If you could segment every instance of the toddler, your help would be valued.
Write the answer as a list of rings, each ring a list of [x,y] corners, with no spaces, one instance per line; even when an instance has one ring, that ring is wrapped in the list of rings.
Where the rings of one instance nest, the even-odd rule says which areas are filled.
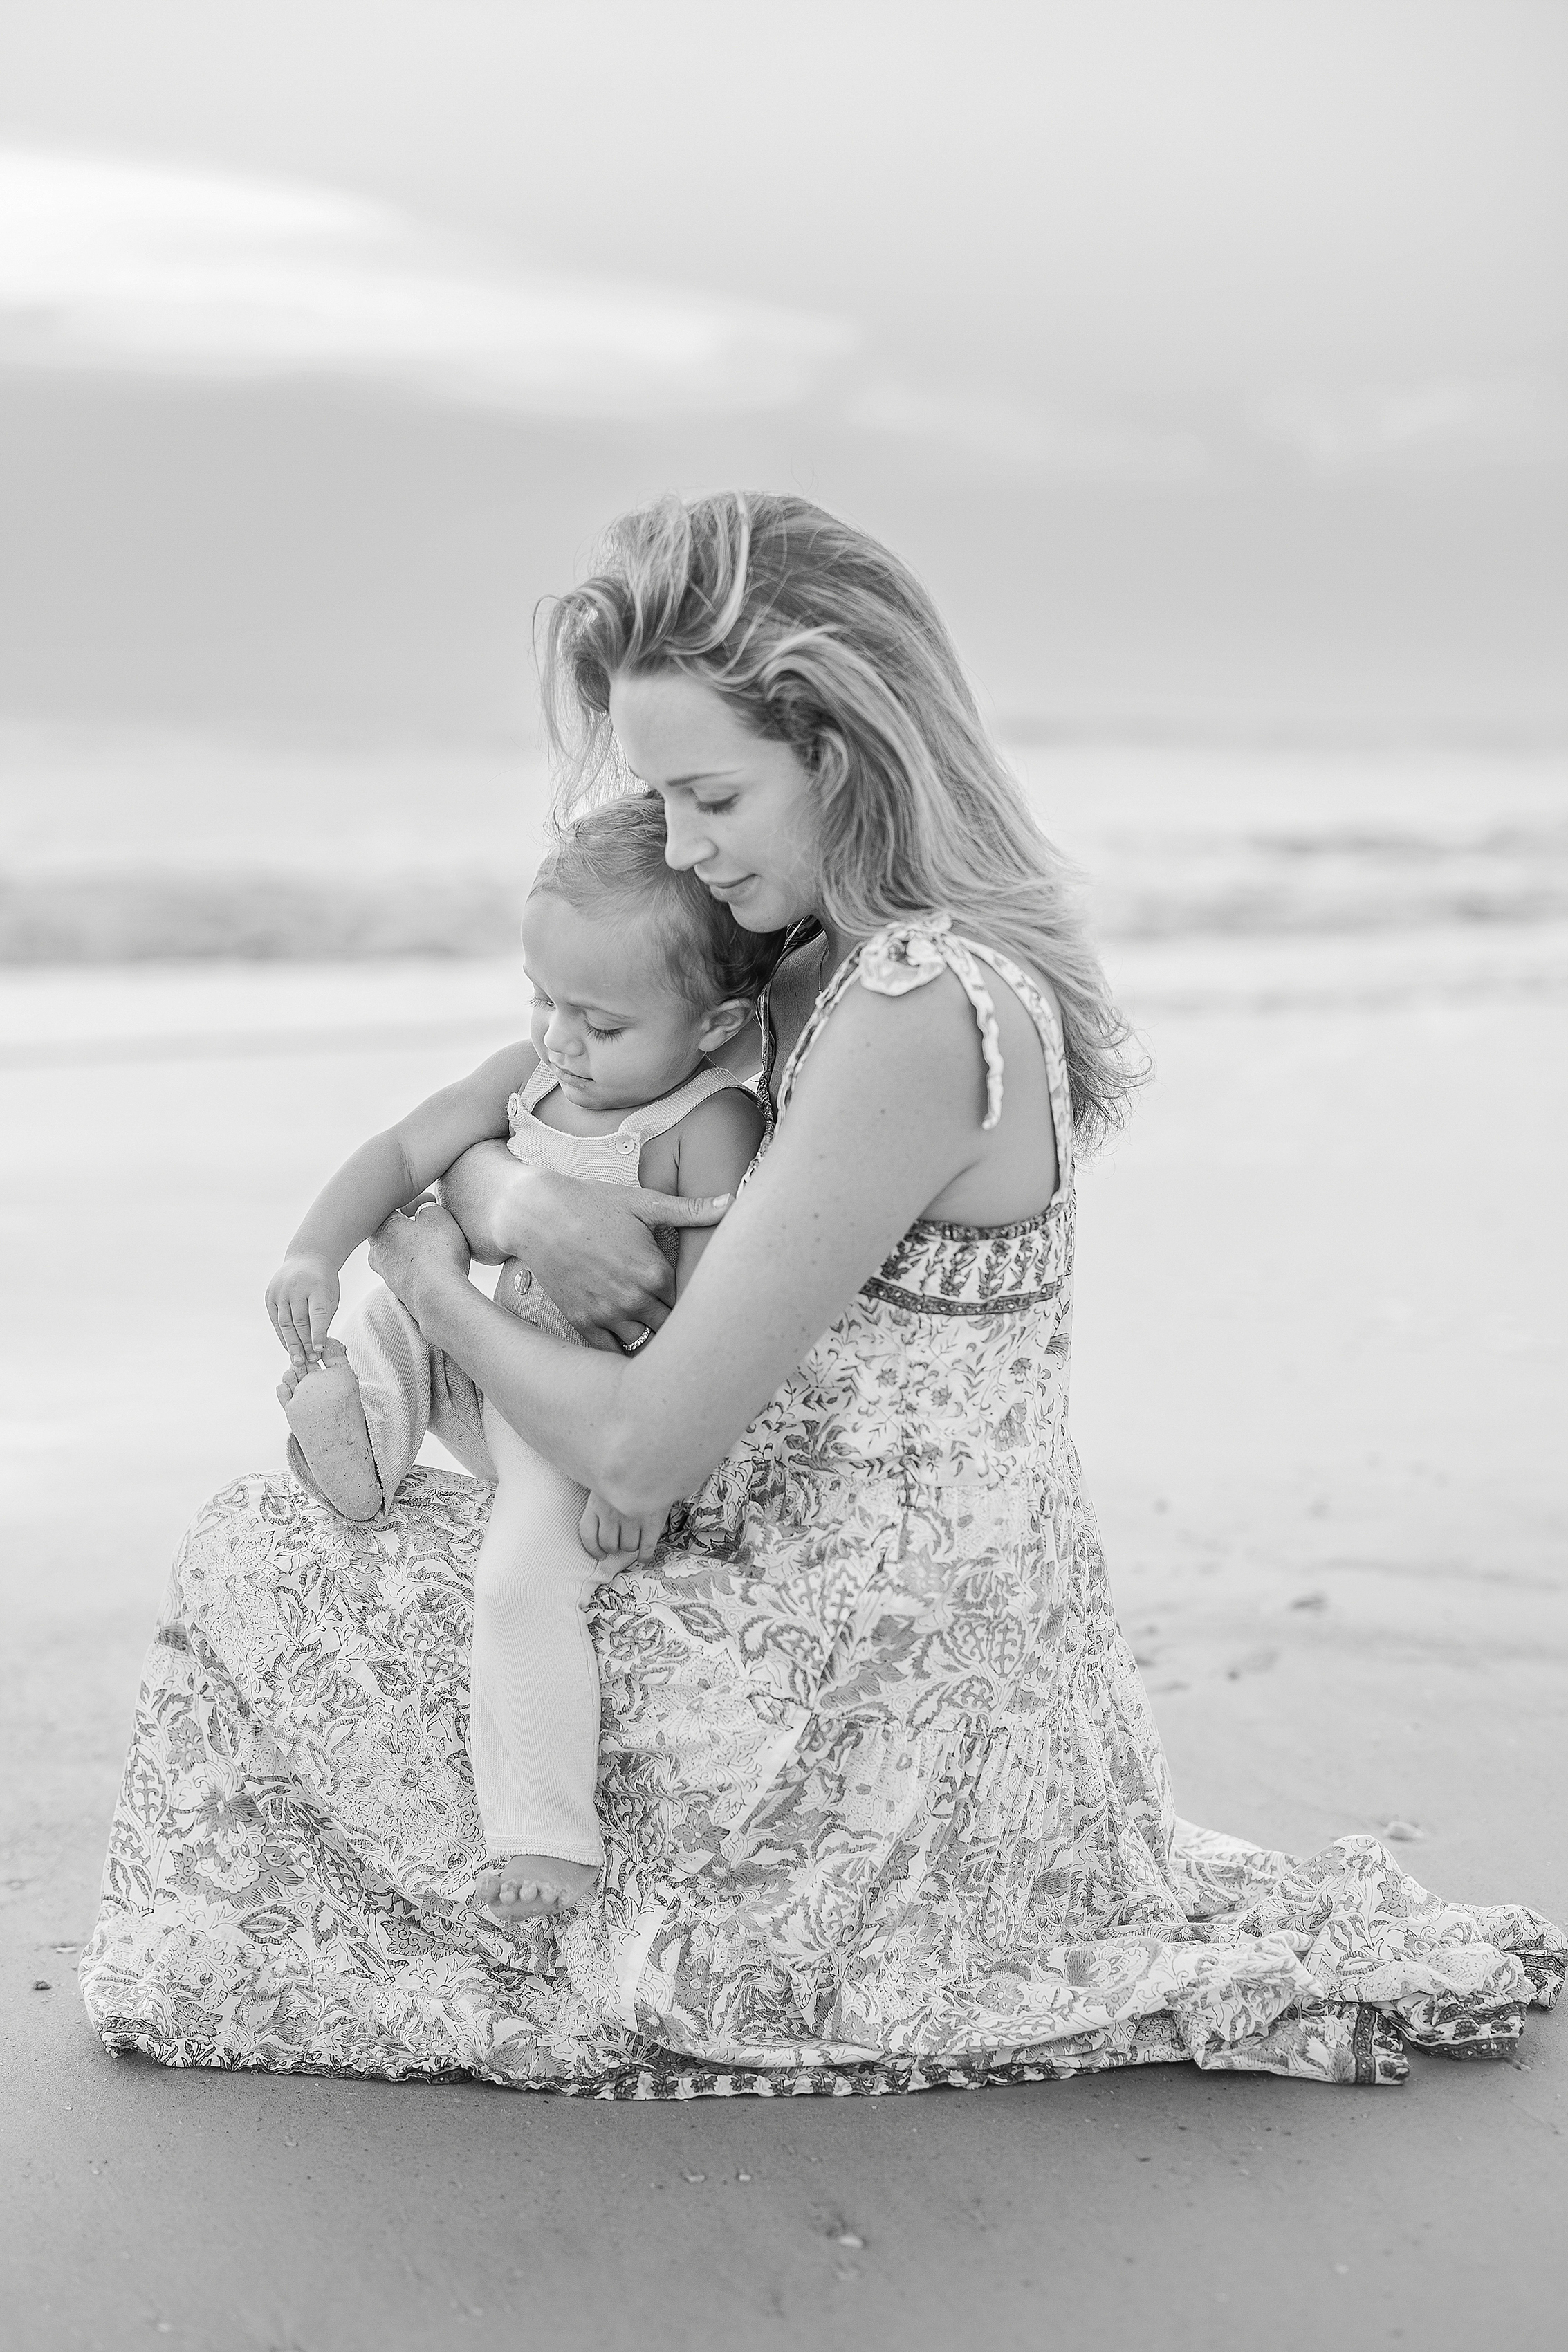
[[[428,1429],[497,1492],[476,1568],[468,1740],[487,1857],[473,1899],[504,1919],[570,1910],[594,1885],[603,1854],[594,1801],[600,1684],[583,1611],[597,1583],[631,1556],[649,1553],[663,1528],[620,1524],[519,1437],[456,1364],[428,1345],[402,1303],[380,1284],[344,1319],[342,1340],[327,1336],[339,1302],[339,1270],[356,1246],[479,1140],[500,1137],[528,1165],[690,1197],[733,1192],[760,1141],[762,1118],[747,1086],[706,1057],[749,1020],[782,941],[746,932],[695,877],[665,865],[663,803],[642,794],[614,802],[576,822],[546,856],[526,906],[522,929],[526,970],[534,991],[529,1042],[510,1046],[358,1149],[312,1205],[267,1291],[268,1310],[291,1361],[277,1391],[290,1426],[288,1461],[304,1486],[343,1517],[365,1522],[388,1508]],[[497,1300],[559,1340],[582,1342],[525,1266],[507,1262]],[[711,1234],[693,1228],[667,1234],[679,1296]]]

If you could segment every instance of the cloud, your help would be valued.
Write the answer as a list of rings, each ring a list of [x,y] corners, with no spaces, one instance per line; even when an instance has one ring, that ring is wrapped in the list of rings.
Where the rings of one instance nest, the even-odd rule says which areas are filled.
[[[1199,439],[1179,431],[1159,432],[1071,419],[1001,393],[982,389],[941,390],[889,381],[866,385],[849,404],[849,421],[867,432],[938,446],[1013,473],[1159,483],[1189,480],[1207,470],[1207,453]]]
[[[1545,377],[1512,376],[1478,379],[1447,378],[1337,393],[1301,386],[1281,393],[1258,414],[1258,431],[1325,474],[1407,466],[1457,466],[1560,458],[1568,453],[1568,402],[1561,386]]]
[[[531,269],[437,235],[377,201],[313,185],[79,154],[0,149],[0,364],[214,381],[323,376],[369,379],[447,400],[539,415],[608,417],[766,409],[798,402],[854,339],[841,321],[694,290]]]

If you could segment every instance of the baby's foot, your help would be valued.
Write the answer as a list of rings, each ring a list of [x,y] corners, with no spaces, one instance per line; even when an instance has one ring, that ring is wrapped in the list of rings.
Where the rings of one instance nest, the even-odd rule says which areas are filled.
[[[341,1342],[329,1337],[323,1343],[319,1365],[301,1373],[290,1363],[276,1391],[303,1460],[323,1496],[341,1517],[361,1523],[376,1518],[383,1509],[383,1499],[357,1379]]]
[[[473,1904],[505,1922],[541,1918],[563,1918],[578,1908],[599,1879],[599,1867],[550,1855],[521,1853],[487,1864],[476,1877]]]

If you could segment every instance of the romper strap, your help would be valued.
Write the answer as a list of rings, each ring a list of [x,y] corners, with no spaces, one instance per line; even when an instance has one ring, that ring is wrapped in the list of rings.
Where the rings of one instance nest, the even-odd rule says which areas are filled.
[[[727,1069],[706,1064],[671,1093],[626,1115],[616,1132],[636,1136],[643,1143],[667,1131],[700,1103],[715,1093],[736,1087],[749,1092],[748,1081]]]
[[[542,1098],[558,1087],[559,1080],[556,1073],[542,1055],[524,1087],[511,1100],[518,1111],[532,1112]]]

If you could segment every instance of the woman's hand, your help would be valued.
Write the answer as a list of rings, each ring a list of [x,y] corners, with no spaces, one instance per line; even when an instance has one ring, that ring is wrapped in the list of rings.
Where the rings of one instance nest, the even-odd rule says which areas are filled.
[[[483,1144],[465,1153],[442,1181],[442,1199],[476,1239],[478,1256],[521,1260],[589,1346],[617,1352],[664,1322],[674,1299],[674,1271],[654,1237],[653,1228],[705,1227],[719,1222],[731,1197],[685,1199],[631,1187],[587,1181],[523,1166],[497,1144]],[[499,1300],[513,1275],[510,1266],[497,1293]]]
[[[455,1280],[465,1284],[471,1257],[468,1244],[455,1219],[434,1201],[421,1204],[413,1215],[401,1211],[389,1217],[371,1238],[370,1265],[419,1323],[422,1319],[422,1301],[433,1286]]]
[[[591,1347],[618,1350],[631,1347],[664,1322],[675,1301],[675,1271],[655,1237],[655,1229],[705,1228],[720,1221],[734,1196],[690,1198],[541,1173],[540,1218],[524,1254],[528,1266],[581,1338]]]

